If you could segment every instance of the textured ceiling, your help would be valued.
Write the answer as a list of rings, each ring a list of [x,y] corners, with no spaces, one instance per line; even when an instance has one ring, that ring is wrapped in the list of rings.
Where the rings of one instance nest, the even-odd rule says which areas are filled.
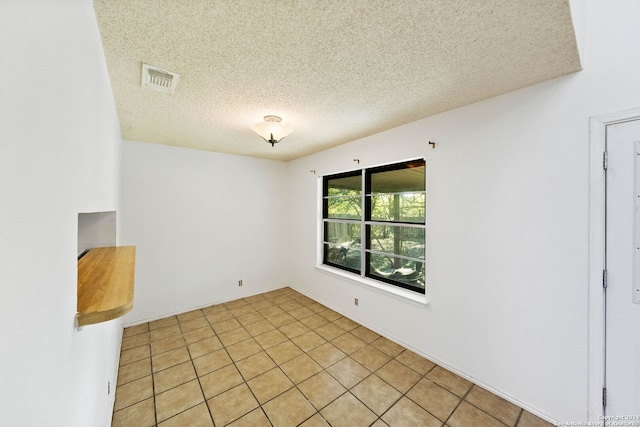
[[[133,140],[272,159],[290,160],[448,110],[579,70],[580,64],[568,0],[288,0],[94,0],[94,4],[123,137]],[[272,148],[249,128],[268,114],[278,115],[295,127],[295,131]],[[180,80],[174,94],[157,93],[140,85],[143,62],[179,74]]]

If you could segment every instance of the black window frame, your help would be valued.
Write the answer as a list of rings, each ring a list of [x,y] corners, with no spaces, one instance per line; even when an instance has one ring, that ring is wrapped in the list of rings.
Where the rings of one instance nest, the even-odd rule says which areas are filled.
[[[322,187],[322,263],[326,265],[356,274],[361,277],[385,283],[420,294],[426,294],[426,281],[425,277],[426,267],[426,160],[422,158],[373,167],[357,169],[341,173],[323,176]],[[371,235],[371,226],[387,226],[394,227],[414,228],[423,230],[424,238],[424,244],[421,259],[420,272],[418,268],[414,269],[421,275],[422,286],[413,285],[397,280],[389,279],[373,273],[371,261],[372,253],[377,251],[372,250]],[[390,220],[372,220],[372,176],[377,173],[411,168],[412,167],[424,167],[423,186],[421,191],[424,192],[424,220],[420,222],[414,221]],[[329,260],[328,224],[332,222],[360,223],[361,244],[359,248],[360,254],[360,268],[356,270]],[[361,218],[357,220],[342,220],[334,218],[329,218],[329,192],[328,183],[335,178],[362,176],[361,197]],[[420,259],[413,257],[403,257],[414,262],[417,268]],[[402,258],[400,254],[394,253],[395,258]],[[351,246],[345,245],[346,251],[351,250]]]

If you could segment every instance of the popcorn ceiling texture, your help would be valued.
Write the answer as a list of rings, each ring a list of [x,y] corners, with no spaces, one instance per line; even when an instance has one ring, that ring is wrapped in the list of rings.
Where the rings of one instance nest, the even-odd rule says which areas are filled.
[[[445,111],[580,70],[580,63],[568,0],[398,0],[234,0],[94,0],[94,4],[122,133],[125,139],[280,160],[294,159]],[[156,92],[140,86],[142,62],[180,74],[180,81],[173,96]],[[293,125],[296,131],[272,148],[249,128],[268,114],[278,115]]]

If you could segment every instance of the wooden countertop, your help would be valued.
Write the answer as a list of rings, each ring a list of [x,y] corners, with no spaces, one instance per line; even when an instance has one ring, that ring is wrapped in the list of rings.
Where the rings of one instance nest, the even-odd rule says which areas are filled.
[[[135,246],[120,246],[116,247],[109,247],[93,248],[78,260],[77,319],[78,326],[81,326],[103,322],[123,316],[133,308],[135,261]]]

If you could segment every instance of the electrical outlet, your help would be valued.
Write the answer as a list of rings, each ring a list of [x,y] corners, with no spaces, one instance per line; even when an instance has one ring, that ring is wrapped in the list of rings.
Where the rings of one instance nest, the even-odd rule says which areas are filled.
[[[358,298],[356,298],[354,299],[354,303],[357,307],[359,303],[359,302]]]
[[[110,391],[111,389],[110,385],[110,381],[108,381],[108,395],[110,395]]]
[[[243,285],[243,280],[239,280],[238,285],[240,287],[244,286]]]

